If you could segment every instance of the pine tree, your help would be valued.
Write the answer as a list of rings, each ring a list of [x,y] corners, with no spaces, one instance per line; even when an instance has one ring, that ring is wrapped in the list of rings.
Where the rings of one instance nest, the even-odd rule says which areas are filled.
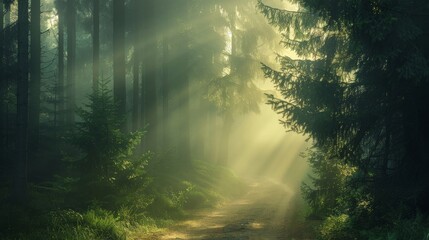
[[[131,184],[135,181],[139,181],[140,186],[145,183],[146,179],[141,179],[145,159],[140,158],[136,159],[132,157],[135,147],[139,144],[142,137],[142,132],[124,133],[123,130],[124,122],[126,118],[118,113],[118,105],[114,102],[114,98],[107,86],[107,82],[101,81],[98,89],[92,92],[89,97],[89,101],[84,107],[78,108],[77,114],[82,120],[76,124],[75,130],[70,137],[71,143],[79,149],[84,155],[83,159],[76,163],[76,167],[79,169],[80,181],[79,192],[81,196],[74,196],[86,204],[86,201],[106,201],[110,204],[114,204],[110,198],[112,194],[118,195],[119,189],[126,187],[135,187]]]
[[[303,0],[298,2],[300,7],[297,11],[283,10],[270,7],[259,1],[258,7],[268,20],[282,32],[284,46],[294,50],[300,58],[295,59],[285,56],[277,56],[282,68],[275,70],[263,64],[263,70],[267,78],[271,78],[282,95],[281,99],[270,95],[270,102],[275,110],[282,114],[284,125],[298,132],[307,134],[313,138],[317,147],[326,149],[327,159],[333,158],[349,163],[358,169],[352,178],[355,184],[373,199],[365,214],[350,213],[366,219],[366,224],[358,227],[369,226],[371,221],[381,221],[384,214],[391,209],[401,206],[406,208],[407,214],[412,213],[417,209],[424,212],[428,212],[427,202],[429,189],[427,174],[422,174],[429,169],[423,149],[428,147],[428,133],[422,123],[428,119],[428,111],[423,102],[429,101],[423,91],[428,89],[428,64],[429,57],[428,46],[421,41],[429,39],[429,29],[422,18],[429,8],[420,0],[398,3],[393,1],[375,2],[363,2],[356,4],[334,1],[323,1]],[[359,197],[349,201],[351,205],[359,205]]]

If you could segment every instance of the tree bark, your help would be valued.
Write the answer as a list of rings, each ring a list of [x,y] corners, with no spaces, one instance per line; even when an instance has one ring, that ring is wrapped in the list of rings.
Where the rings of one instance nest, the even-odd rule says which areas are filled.
[[[232,115],[230,112],[225,112],[223,118],[221,138],[219,140],[219,144],[218,162],[219,164],[224,166],[228,166],[229,160],[228,158],[229,154],[229,150],[230,134],[232,127],[233,120]]]
[[[4,10],[4,6],[2,2],[0,2],[0,38],[0,76],[3,76],[2,71],[4,64],[3,66],[4,60],[3,62],[4,42],[4,31],[3,33],[4,25],[4,16],[3,14]]]
[[[162,138],[161,142],[163,148],[168,148],[170,144],[170,133],[169,129],[170,113],[169,105],[170,93],[170,73],[169,75],[171,61],[170,56],[170,44],[171,40],[169,28],[171,27],[172,23],[171,18],[172,12],[171,3],[167,0],[161,1],[163,7],[161,14],[163,20],[161,28],[162,28],[162,68],[160,80],[162,100],[162,128],[161,126]]]
[[[118,107],[118,114],[123,117],[127,116],[126,115],[126,101],[125,62],[125,4],[124,0],[113,0],[113,49],[114,53],[113,62],[114,87],[113,91],[114,95],[114,100]],[[126,129],[126,125],[124,122],[123,129],[124,130]]]
[[[67,87],[66,85],[67,93],[67,101],[68,105],[67,114],[67,123],[70,127],[74,123],[75,109],[75,87],[76,65],[76,11],[75,0],[67,0]]]
[[[134,30],[133,41],[134,48],[133,57],[133,101],[132,124],[132,129],[135,131],[139,129],[140,125],[140,103],[141,105],[140,96],[140,57],[140,53],[141,49],[140,42],[141,37],[140,34],[140,22],[141,0],[134,0],[134,27],[133,32]]]
[[[58,78],[57,93],[59,101],[58,112],[58,122],[60,126],[64,126],[65,120],[65,96],[64,92],[65,88],[64,80],[64,10],[60,7],[58,7]]]
[[[98,89],[99,81],[99,76],[100,48],[100,17],[100,5],[99,0],[93,0],[93,32],[92,36],[93,40],[93,89],[94,91]]]
[[[41,46],[40,7],[40,0],[31,0],[31,47],[30,45],[31,53],[30,76],[30,97],[29,120],[29,128],[30,150],[31,158],[34,158],[34,154],[36,153],[38,148],[39,128],[40,105],[41,71]]]
[[[4,99],[6,95],[6,79],[1,78],[0,81],[0,101],[1,99],[0,106],[0,145],[1,143],[0,150],[1,152],[0,157],[2,157],[2,159],[6,159],[7,159],[6,152],[6,146],[7,142],[5,141],[6,139],[6,130],[5,112],[3,107],[4,107]],[[4,18],[3,14],[4,10],[4,6],[2,2],[0,0],[0,76],[4,76],[3,74],[4,62],[3,58],[4,58]],[[0,165],[1,169],[4,169],[4,160],[0,162]],[[0,171],[0,174],[4,173]]]
[[[162,63],[163,65],[161,81],[162,90],[162,113],[163,117],[162,126],[162,143],[163,147],[168,147],[170,143],[169,140],[169,125],[170,117],[169,119],[170,114],[169,109],[169,98],[170,90],[169,81],[170,83],[169,74],[169,38],[165,32],[162,41]]]
[[[181,133],[181,140],[179,149],[181,158],[184,163],[188,163],[191,161],[190,132],[190,81],[189,77],[190,67],[189,42],[189,34],[188,30],[189,18],[189,8],[187,0],[181,0],[182,10],[182,15],[185,22],[185,27],[183,35],[182,52],[182,57],[180,60],[183,65],[183,69],[181,70],[181,74],[180,79],[182,82],[181,87],[182,85],[183,97],[181,106],[183,113],[183,119]]]
[[[28,57],[28,49],[29,45],[28,38],[29,29],[28,14],[28,0],[18,0],[18,61],[17,96],[17,108],[16,131],[16,157],[14,179],[14,186],[13,199],[18,203],[22,203],[25,201],[27,193],[27,169],[28,147],[28,88],[29,84],[28,73],[29,62]]]
[[[156,65],[157,53],[155,13],[156,9],[154,0],[145,0],[143,8],[143,39],[144,45],[142,50],[143,70],[143,84],[142,92],[143,100],[143,109],[142,113],[144,117],[144,124],[148,126],[148,132],[144,142],[145,148],[148,150],[156,150],[157,144],[157,102],[156,80],[157,76],[156,71]]]

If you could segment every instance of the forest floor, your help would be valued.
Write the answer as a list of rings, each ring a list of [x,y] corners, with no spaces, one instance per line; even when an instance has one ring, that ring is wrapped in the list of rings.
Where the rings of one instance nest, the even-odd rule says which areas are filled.
[[[298,220],[302,207],[295,201],[292,193],[288,190],[286,186],[266,180],[250,184],[249,191],[238,198],[226,201],[213,209],[207,209],[195,212],[188,220],[180,222],[168,228],[161,231],[134,238],[134,240],[155,239],[199,239],[216,240],[220,239],[237,240],[247,239],[251,240],[268,239],[314,239],[307,225]]]

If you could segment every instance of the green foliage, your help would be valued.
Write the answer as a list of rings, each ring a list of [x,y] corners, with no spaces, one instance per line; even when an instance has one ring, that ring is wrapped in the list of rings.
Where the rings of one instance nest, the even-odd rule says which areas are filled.
[[[114,217],[111,213],[105,210],[99,209],[95,209],[87,212],[83,215],[83,225],[86,225],[94,229],[96,233],[100,238],[104,239],[121,240],[125,239],[125,234],[123,231],[123,226],[118,225],[118,219]]]
[[[103,240],[107,239],[114,240],[125,240],[125,234],[123,225],[113,213],[99,209],[93,209],[82,214],[73,210],[55,210],[42,215],[32,215],[21,213],[20,217],[31,217],[31,222],[29,222],[24,225],[14,226],[11,233],[0,231],[0,235],[1,239],[22,239],[41,240],[45,239],[50,240],[74,240],[78,239],[87,240]],[[19,214],[16,210],[13,214]],[[14,227],[20,227],[22,229],[16,228]],[[7,235],[1,235],[5,233]]]
[[[357,169],[343,163],[339,160],[330,156],[326,151],[318,150],[308,150],[307,158],[314,172],[314,176],[311,176],[311,183],[303,183],[301,189],[305,199],[309,204],[311,208],[310,218],[315,218],[322,219],[330,215],[344,211],[346,208],[343,198],[347,188],[348,187],[347,182]]]
[[[176,192],[171,192],[171,197],[173,204],[179,207],[186,209],[197,209],[207,205],[208,200],[204,193],[199,190],[198,189],[195,185],[187,181],[183,181],[183,190],[180,190]]]
[[[227,169],[205,162],[195,161],[189,166],[182,166],[179,161],[166,164],[163,160],[152,172],[153,183],[150,187],[149,191],[153,194],[154,199],[147,209],[148,215],[154,218],[174,219],[186,217],[186,212],[192,211],[200,208],[213,206],[220,200],[241,194],[245,189],[245,185],[234,175]]]
[[[259,108],[258,105],[262,99],[262,95],[260,90],[252,82],[242,83],[243,80],[238,78],[237,76],[226,75],[226,76],[214,79],[209,84],[209,90],[207,96],[207,100],[214,105],[219,112],[224,113],[240,113],[242,114],[250,112],[259,112]]]
[[[78,202],[85,204],[91,202],[106,207],[117,207],[121,204],[134,202],[133,206],[139,206],[139,208],[144,208],[151,202],[150,198],[138,198],[137,195],[144,195],[144,188],[150,182],[146,173],[146,167],[151,157],[150,153],[139,157],[134,157],[134,148],[139,144],[142,137],[142,133],[138,132],[127,134],[121,129],[123,121],[122,117],[118,115],[117,107],[114,103],[110,92],[107,88],[104,82],[99,89],[89,96],[89,102],[85,108],[79,108],[78,113],[82,120],[70,137],[72,143],[81,150],[84,155],[83,159],[77,162],[78,176],[80,180],[77,184],[72,196],[79,196]]]
[[[147,171],[139,181],[135,179],[131,181],[128,176],[119,186],[119,181],[92,183],[79,181],[68,177],[56,177],[53,181],[31,186],[30,191],[31,204],[27,209],[21,208],[14,208],[8,205],[2,205],[0,211],[0,239],[51,240],[73,240],[77,239],[90,240],[101,240],[110,239],[115,240],[136,238],[150,231],[155,231],[175,223],[179,219],[186,217],[190,212],[200,208],[212,206],[224,198],[240,194],[244,190],[244,185],[229,170],[204,162],[194,162],[189,166],[180,166],[178,162],[169,162],[163,161],[158,165],[145,167]],[[148,153],[142,159],[150,159],[150,163],[157,162],[157,157]],[[100,191],[100,193],[91,193],[91,198],[86,197],[79,199],[81,195],[89,194],[88,189],[92,191]],[[95,184],[93,188],[81,185],[82,183],[89,184]],[[149,181],[146,175],[150,175],[153,181]],[[95,187],[104,188],[108,190],[100,190]],[[95,194],[98,198],[94,199]]]
[[[319,153],[308,156],[316,174],[311,185],[303,185],[303,191],[313,210],[313,214],[327,218],[322,226],[324,239],[361,239],[357,232],[366,230],[375,234],[374,226],[382,226],[389,231],[381,230],[380,238],[397,239],[422,239],[424,234],[414,235],[393,225],[410,221],[420,212],[426,217],[429,213],[428,202],[429,186],[427,154],[429,135],[426,125],[429,114],[427,106],[429,85],[429,51],[426,43],[429,38],[429,28],[423,19],[429,9],[427,2],[420,0],[400,2],[390,0],[382,1],[338,1],[299,0],[290,2],[299,5],[296,11],[273,8],[259,1],[257,7],[282,34],[282,44],[296,53],[299,58],[277,55],[280,69],[274,69],[263,63],[262,69],[266,77],[272,80],[281,96],[269,95],[269,103],[282,117],[282,123],[288,128],[311,137]],[[399,220],[391,219],[395,212],[400,212]],[[419,223],[409,229],[415,229],[425,224]],[[343,174],[351,170],[352,174]],[[352,233],[348,229],[357,230]]]
[[[141,139],[142,133],[138,132],[127,134],[122,131],[123,121],[123,116],[119,116],[117,107],[114,103],[109,88],[108,90],[105,82],[101,87],[89,96],[89,102],[85,108],[79,108],[77,113],[83,119],[77,126],[71,137],[71,142],[81,150],[85,155],[81,167],[94,177],[100,178],[106,181],[115,181],[119,170],[127,169],[131,163],[127,159],[132,155],[133,151]]]
[[[325,221],[323,223],[320,228],[320,239],[327,240],[339,240],[348,239],[352,240],[357,239],[356,236],[353,231],[354,231],[349,216],[345,214],[340,214],[342,215],[331,216],[327,217]]]

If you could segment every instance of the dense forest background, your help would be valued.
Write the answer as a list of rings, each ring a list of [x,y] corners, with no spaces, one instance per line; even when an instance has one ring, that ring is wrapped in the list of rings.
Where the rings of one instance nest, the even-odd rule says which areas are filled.
[[[429,146],[428,109],[429,73],[429,4],[424,0],[376,0],[324,1],[310,0],[284,1],[214,0],[90,0],[3,0],[0,6],[0,204],[0,239],[123,239],[170,223],[185,216],[188,210],[212,206],[221,198],[232,197],[245,191],[247,185],[229,171],[229,167],[252,178],[259,175],[275,175],[276,180],[300,187],[307,205],[299,205],[307,218],[300,219],[316,239],[429,239],[429,158],[425,151]],[[304,136],[286,139],[273,128],[266,127],[268,120],[250,121],[252,114],[270,116],[264,104],[270,105],[285,128]],[[306,178],[306,159],[311,168],[310,176]],[[250,139],[254,140],[254,145],[240,144]]]

